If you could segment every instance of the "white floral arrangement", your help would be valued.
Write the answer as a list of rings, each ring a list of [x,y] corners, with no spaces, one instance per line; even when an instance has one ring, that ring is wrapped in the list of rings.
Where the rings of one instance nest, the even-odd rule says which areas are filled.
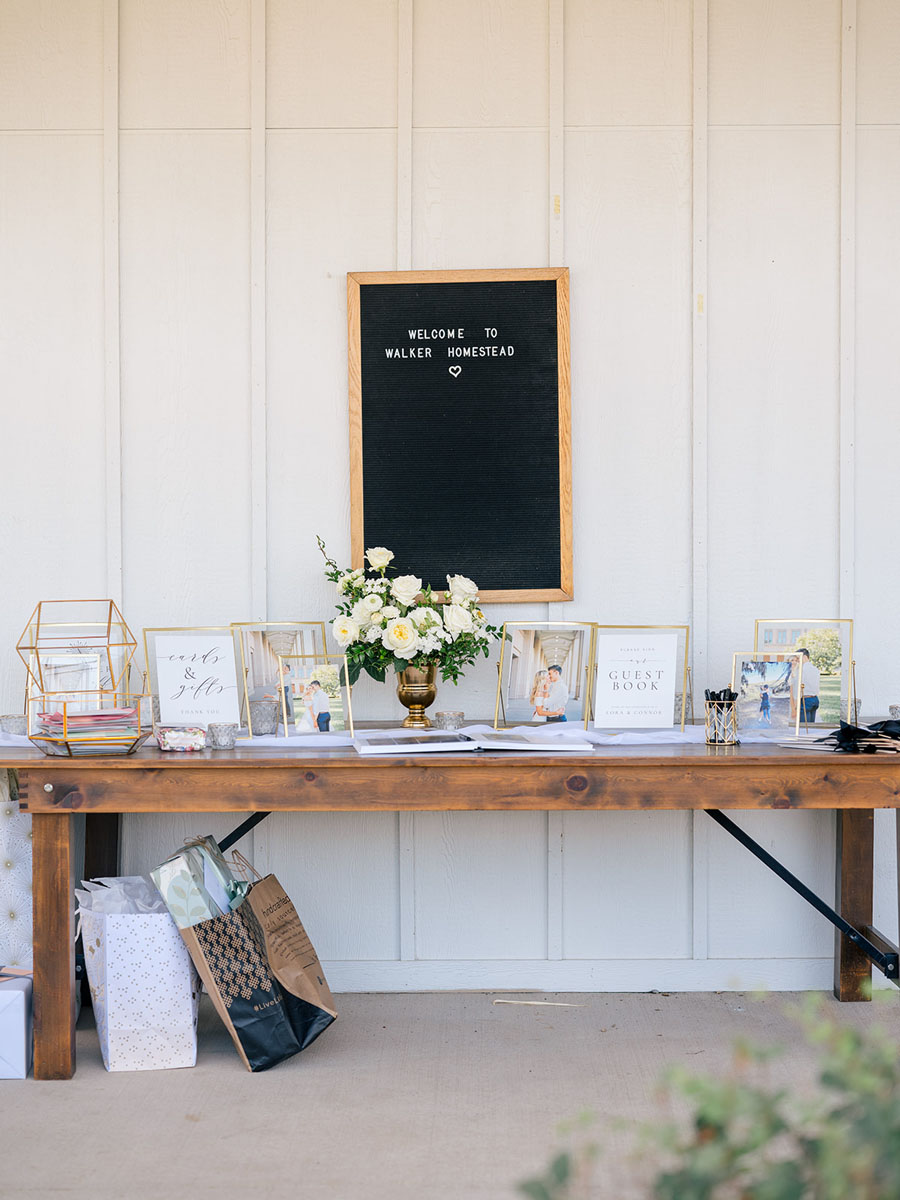
[[[371,547],[365,554],[369,569],[344,570],[328,556],[322,538],[316,539],[326,561],[325,575],[336,587],[338,616],[332,620],[332,635],[347,656],[349,681],[354,684],[363,670],[382,683],[390,667],[399,672],[409,667],[422,669],[433,664],[439,667],[443,680],[457,682],[465,666],[472,665],[479,655],[489,655],[491,638],[500,638],[502,630],[490,625],[478,605],[478,586],[464,575],[448,575],[446,591],[435,591],[416,575],[389,576],[394,554],[385,547]]]

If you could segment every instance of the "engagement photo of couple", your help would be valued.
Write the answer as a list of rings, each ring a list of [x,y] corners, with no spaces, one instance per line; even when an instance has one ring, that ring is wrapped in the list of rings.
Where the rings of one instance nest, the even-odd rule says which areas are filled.
[[[572,722],[583,720],[587,643],[584,629],[548,624],[547,628],[507,625],[508,641],[504,650],[503,671],[503,686],[504,716],[508,724]]]
[[[288,724],[295,726],[295,732],[330,732],[332,718],[330,697],[318,678],[312,678],[307,682],[294,678],[295,672],[290,663],[282,662],[282,686],[284,692]]]
[[[531,720],[541,722],[563,722],[567,720],[566,709],[569,698],[569,692],[562,680],[562,668],[555,664],[546,669],[541,669],[536,672],[529,700],[533,707]]]

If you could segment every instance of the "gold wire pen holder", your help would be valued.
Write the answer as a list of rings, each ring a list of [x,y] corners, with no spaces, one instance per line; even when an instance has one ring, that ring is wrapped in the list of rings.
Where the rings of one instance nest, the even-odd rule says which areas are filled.
[[[738,744],[737,706],[735,700],[706,700],[705,705],[705,739],[707,745],[734,745]]]

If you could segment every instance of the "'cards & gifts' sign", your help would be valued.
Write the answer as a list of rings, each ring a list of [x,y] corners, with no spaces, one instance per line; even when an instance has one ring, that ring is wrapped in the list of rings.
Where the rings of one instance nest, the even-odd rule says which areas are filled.
[[[205,726],[211,722],[240,722],[236,666],[233,644],[227,634],[191,632],[182,633],[158,633],[153,644],[161,724]]]

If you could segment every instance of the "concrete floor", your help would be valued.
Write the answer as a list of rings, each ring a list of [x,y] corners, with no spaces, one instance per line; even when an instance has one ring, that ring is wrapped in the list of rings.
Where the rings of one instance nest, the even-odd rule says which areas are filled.
[[[672,1114],[660,1101],[657,1084],[665,1064],[684,1063],[699,1074],[727,1071],[735,1039],[787,1046],[785,1056],[768,1069],[770,1078],[803,1088],[813,1079],[814,1060],[786,1011],[802,998],[778,993],[759,1000],[742,994],[587,994],[434,993],[407,995],[347,995],[338,997],[339,1019],[310,1049],[273,1070],[255,1076],[245,1071],[211,1006],[203,1000],[198,1067],[179,1071],[106,1074],[89,1010],[79,1022],[77,1075],[70,1083],[0,1082],[0,1195],[4,1199],[74,1197],[95,1200],[250,1199],[267,1200],[512,1200],[515,1183],[543,1169],[557,1144],[556,1125],[589,1109],[598,1115],[590,1136],[603,1144],[596,1196],[617,1200],[648,1195],[634,1151],[634,1135],[612,1122],[658,1120]],[[824,999],[825,1013],[853,1025],[882,1025],[900,1038],[900,1008],[892,991],[881,1003],[847,1005]],[[559,1001],[578,1008],[497,1003],[511,999]]]

